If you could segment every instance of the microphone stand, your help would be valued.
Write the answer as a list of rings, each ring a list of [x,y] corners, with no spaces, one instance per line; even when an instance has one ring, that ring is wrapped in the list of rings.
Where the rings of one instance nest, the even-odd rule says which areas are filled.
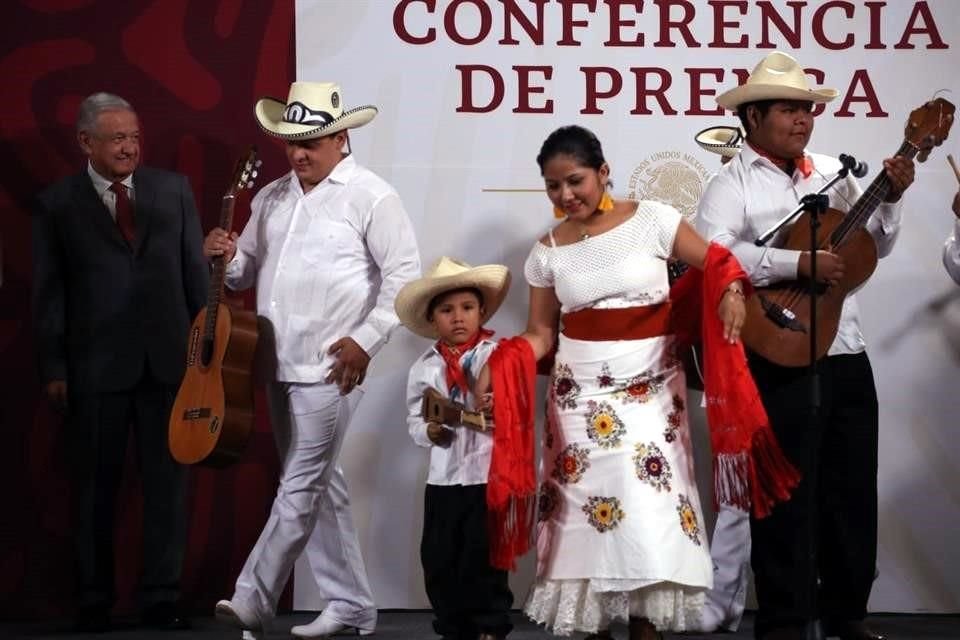
[[[844,167],[817,192],[803,196],[798,206],[763,234],[753,243],[757,246],[763,246],[782,228],[804,211],[809,212],[810,228],[810,273],[808,283],[810,302],[809,351],[808,376],[809,380],[809,409],[810,428],[815,434],[819,428],[821,399],[821,392],[817,356],[817,317],[816,304],[818,292],[817,271],[818,231],[821,225],[820,217],[829,207],[829,198],[825,193],[838,181],[845,178],[856,163],[852,158],[841,156]],[[818,469],[818,458],[812,446],[807,451],[807,477],[802,479],[807,485],[807,551],[809,566],[818,567],[817,533],[818,529],[817,515]],[[804,640],[824,640],[823,632],[818,615],[807,622],[804,632]],[[808,587],[809,611],[814,612],[818,609],[819,569],[817,575]]]

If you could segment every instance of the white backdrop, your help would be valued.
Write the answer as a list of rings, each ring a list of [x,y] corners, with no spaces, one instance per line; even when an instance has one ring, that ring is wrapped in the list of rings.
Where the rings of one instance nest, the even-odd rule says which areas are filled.
[[[474,264],[502,262],[514,270],[514,288],[490,327],[507,336],[524,327],[527,301],[521,266],[532,243],[554,222],[534,158],[544,137],[557,126],[578,122],[598,133],[620,195],[661,198],[692,214],[705,178],[718,166],[718,157],[698,150],[692,136],[707,125],[736,123],[734,116],[714,114],[713,95],[731,87],[774,47],[790,52],[842,95],[817,118],[812,149],[829,154],[849,153],[870,163],[872,181],[883,159],[899,147],[908,112],[941,89],[955,89],[960,72],[952,38],[960,31],[960,14],[954,0],[878,2],[749,2],[580,0],[297,0],[297,79],[340,82],[347,108],[372,103],[381,109],[376,121],[350,136],[355,156],[398,188],[415,226],[425,267],[446,253]],[[917,170],[917,181],[906,197],[903,231],[893,255],[883,261],[859,297],[880,396],[879,573],[870,604],[873,611],[960,612],[960,554],[955,550],[960,511],[956,434],[960,365],[960,293],[941,269],[940,249],[953,221],[948,207],[957,186],[945,160],[947,151],[960,156],[960,129]],[[369,574],[380,608],[427,608],[418,555],[427,454],[408,438],[403,417],[406,368],[428,344],[401,329],[376,359],[342,456]],[[301,610],[321,608],[306,562],[297,564],[294,605]],[[710,477],[701,415],[694,419],[701,484]],[[531,580],[531,557],[511,579],[519,605]],[[506,14],[512,8],[525,17],[532,35]],[[484,65],[467,84],[460,67]],[[496,104],[493,77],[502,77],[503,100]],[[662,103],[643,91],[664,86]],[[687,27],[669,29],[668,20]]]

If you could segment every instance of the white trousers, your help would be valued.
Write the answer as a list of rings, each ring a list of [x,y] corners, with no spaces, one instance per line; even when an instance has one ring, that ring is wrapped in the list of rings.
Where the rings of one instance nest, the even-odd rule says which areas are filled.
[[[739,626],[745,606],[749,576],[751,545],[750,524],[749,516],[746,511],[727,505],[721,505],[717,518],[711,543],[711,557],[713,561],[714,587],[708,592],[703,613],[703,631],[713,631],[721,628],[735,631]]]
[[[347,625],[371,629],[375,626],[377,612],[361,555],[359,543],[350,512],[346,482],[337,461],[344,436],[363,391],[356,389],[347,396],[340,396],[336,385],[273,382],[267,388],[270,416],[281,465],[280,483],[267,521],[238,578],[232,601],[256,615],[264,625],[275,616],[277,603],[297,559],[304,549],[322,598],[328,602],[323,615]]]

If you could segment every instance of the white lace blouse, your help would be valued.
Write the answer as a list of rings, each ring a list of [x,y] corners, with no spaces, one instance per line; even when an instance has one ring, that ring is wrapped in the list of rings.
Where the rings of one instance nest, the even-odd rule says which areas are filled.
[[[549,234],[550,247],[538,241],[531,251],[525,264],[525,277],[531,286],[554,289],[561,304],[561,313],[567,313],[585,308],[615,308],[650,305],[665,302],[670,294],[665,259],[671,255],[677,230],[681,220],[681,214],[671,206],[653,201],[639,201],[635,214],[619,225],[605,232],[568,245],[556,245],[552,229]]]

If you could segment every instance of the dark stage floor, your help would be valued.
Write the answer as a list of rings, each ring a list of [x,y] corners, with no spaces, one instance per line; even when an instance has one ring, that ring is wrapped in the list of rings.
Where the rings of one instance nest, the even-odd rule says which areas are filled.
[[[0,638],[40,640],[87,640],[91,638],[103,638],[109,640],[183,640],[197,638],[201,640],[240,640],[240,632],[225,627],[208,617],[192,619],[193,628],[187,631],[165,632],[140,629],[131,621],[125,625],[123,620],[118,621],[114,630],[106,634],[74,634],[66,623],[0,624]],[[876,631],[886,634],[889,640],[957,640],[960,636],[960,616],[884,615],[875,615],[870,620],[870,624]],[[432,633],[430,612],[422,611],[382,611],[374,638],[386,640],[430,640],[438,637]],[[529,621],[518,612],[514,615],[516,628],[510,636],[512,640],[543,640],[553,637]],[[668,634],[668,638],[735,640],[752,638],[752,618],[748,615],[738,633],[706,634]],[[289,628],[296,624],[302,624],[313,619],[314,614],[300,613],[280,616],[274,629],[266,636],[271,639],[291,638]],[[626,628],[614,628],[614,635],[621,640],[626,638]],[[584,637],[581,633],[573,638]]]

